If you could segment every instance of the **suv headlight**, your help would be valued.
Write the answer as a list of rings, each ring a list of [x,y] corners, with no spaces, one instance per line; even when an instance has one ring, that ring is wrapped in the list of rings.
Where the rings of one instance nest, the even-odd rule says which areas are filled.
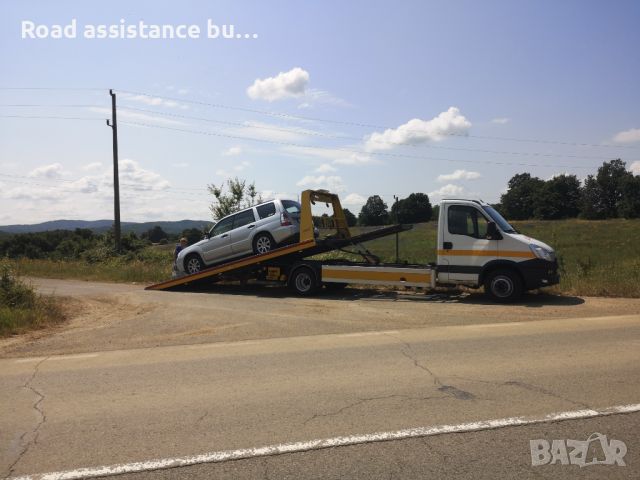
[[[529,247],[532,253],[539,259],[545,260],[551,262],[555,261],[555,253],[540,246],[534,244],[530,244]]]

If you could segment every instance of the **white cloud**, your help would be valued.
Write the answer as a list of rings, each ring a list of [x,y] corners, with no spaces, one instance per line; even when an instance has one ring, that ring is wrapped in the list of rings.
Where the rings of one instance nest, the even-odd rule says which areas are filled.
[[[435,191],[429,192],[429,197],[436,197],[440,198],[445,197],[458,196],[464,192],[464,188],[460,186],[453,184],[448,184]]]
[[[188,93],[188,89],[182,88],[183,89],[178,89],[177,92],[179,95],[186,95]]]
[[[250,162],[246,161],[242,161],[233,167],[232,171],[227,170],[223,169],[220,169],[216,171],[216,175],[224,177],[230,177],[244,170],[250,166]]]
[[[303,96],[309,80],[309,73],[300,67],[296,67],[287,72],[281,72],[276,76],[263,79],[256,79],[252,85],[247,90],[248,96],[253,99],[262,99],[270,102],[286,98],[299,97]]]
[[[250,121],[245,121],[242,127],[225,129],[226,134],[244,137],[249,136],[253,138],[261,139],[276,142],[287,142],[304,141],[308,140],[308,135],[317,135],[316,131],[298,128],[292,129],[275,124],[262,122]]]
[[[65,192],[61,190],[56,189],[53,187],[48,188],[41,185],[25,185],[9,189],[2,192],[2,197],[9,200],[34,201],[55,201],[59,200],[65,196]],[[25,223],[24,221],[19,223]]]
[[[53,163],[55,164],[46,165],[38,167],[32,170],[28,175],[29,177],[40,178],[56,179],[61,177],[63,173],[63,166],[59,163]]]
[[[332,192],[342,192],[346,189],[340,176],[331,176],[319,175],[317,176],[309,175],[304,177],[299,181],[297,182],[297,186],[316,189],[326,189]]]
[[[101,162],[92,162],[90,163],[85,165],[81,167],[82,170],[87,171],[96,171],[102,169],[103,165]]]
[[[438,182],[444,182],[458,180],[471,180],[481,178],[481,173],[473,171],[469,171],[462,169],[458,169],[451,173],[447,174],[439,175],[437,179]]]
[[[350,107],[351,104],[327,91],[318,89],[311,88],[306,91],[304,98],[305,101],[297,107],[299,108],[311,108],[315,105],[326,105],[340,107]]]
[[[225,156],[236,156],[241,154],[242,152],[242,148],[237,146],[235,146],[229,148],[223,152],[224,157]]]
[[[628,130],[617,133],[612,140],[617,143],[629,143],[640,142],[640,129],[633,128]]]
[[[129,159],[124,159],[119,162],[119,175],[120,183],[125,184],[129,188],[141,191],[159,191],[169,189],[170,183],[155,172],[141,168],[137,161]]]
[[[147,95],[143,95],[124,93],[120,93],[121,98],[127,101],[131,101],[144,104],[150,106],[189,109],[188,105],[181,103],[177,101],[160,97],[156,97]]]
[[[375,132],[365,138],[365,148],[370,151],[391,149],[396,145],[404,145],[414,143],[423,143],[429,141],[439,141],[452,134],[465,135],[471,126],[471,123],[461,114],[459,109],[455,107],[451,107],[446,111],[442,112],[436,117],[427,121],[415,118],[402,125],[395,129],[388,129],[381,133]]]
[[[335,172],[336,168],[329,164],[327,163],[323,163],[325,164],[322,164],[314,170],[317,173],[328,173]]]
[[[640,175],[640,161],[635,161],[629,166],[629,170],[635,175]]]
[[[379,162],[379,160],[375,159],[369,155],[357,152],[350,152],[347,150],[328,148],[307,148],[300,146],[290,145],[292,146],[284,146],[281,150],[286,153],[297,156],[311,156],[325,160],[331,161],[331,163],[338,165],[362,165]]]
[[[506,124],[510,122],[511,120],[510,118],[504,117],[499,117],[491,120],[491,123],[498,124]]]
[[[356,193],[352,193],[348,195],[342,200],[342,204],[353,206],[359,206],[365,204],[367,200],[366,198]]]

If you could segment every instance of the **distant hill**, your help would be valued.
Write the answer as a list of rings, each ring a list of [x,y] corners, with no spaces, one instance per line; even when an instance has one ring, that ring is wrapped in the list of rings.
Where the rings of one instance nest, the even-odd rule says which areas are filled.
[[[8,233],[12,234],[21,233],[39,232],[57,230],[74,230],[77,228],[89,229],[97,233],[102,233],[112,228],[113,220],[97,220],[93,221],[73,220],[56,220],[30,225],[12,225],[0,226],[0,233]],[[167,221],[145,222],[140,223],[132,222],[122,222],[122,228],[123,234],[132,231],[139,235],[155,226],[159,226],[166,232],[170,234],[180,234],[183,230],[193,228],[202,229],[203,226],[212,225],[213,221],[203,220],[182,220],[178,221]]]

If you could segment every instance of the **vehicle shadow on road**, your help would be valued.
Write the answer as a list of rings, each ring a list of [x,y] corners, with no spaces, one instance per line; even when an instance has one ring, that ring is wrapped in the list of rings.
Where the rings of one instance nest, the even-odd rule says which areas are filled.
[[[547,306],[576,306],[585,302],[581,297],[556,295],[544,292],[526,292],[518,302],[507,304],[496,303],[480,292],[472,292],[453,289],[433,292],[417,291],[412,289],[402,290],[392,290],[365,288],[348,288],[336,291],[323,289],[310,298],[332,301],[397,301],[435,303],[446,303],[488,305],[499,307],[503,305],[515,305],[533,308],[539,308]],[[208,286],[193,287],[180,290],[196,293],[203,293],[270,298],[298,298],[288,288],[274,286],[250,285],[213,284]]]

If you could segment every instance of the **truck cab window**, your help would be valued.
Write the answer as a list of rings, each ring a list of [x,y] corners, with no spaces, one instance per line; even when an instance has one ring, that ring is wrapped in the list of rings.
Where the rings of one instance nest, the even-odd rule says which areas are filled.
[[[486,219],[476,208],[470,206],[456,205],[448,207],[448,229],[449,233],[453,234],[470,236],[476,238],[486,238],[487,232],[487,227],[488,223]]]

